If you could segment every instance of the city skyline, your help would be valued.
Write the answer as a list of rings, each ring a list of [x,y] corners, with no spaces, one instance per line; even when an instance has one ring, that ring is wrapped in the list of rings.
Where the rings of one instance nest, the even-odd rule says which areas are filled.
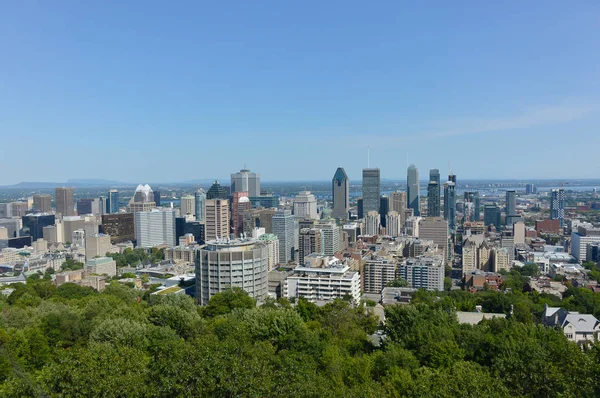
[[[371,7],[318,4],[319,14],[308,4],[273,3],[268,6],[240,3],[236,5],[183,3],[178,7],[165,7],[133,1],[125,4],[7,4],[0,20],[0,44],[6,57],[0,68],[0,115],[3,144],[0,152],[6,165],[20,165],[1,177],[0,186],[27,181],[65,181],[70,178],[122,178],[125,169],[128,181],[164,182],[195,179],[199,169],[205,178],[227,178],[216,170],[225,156],[234,163],[227,172],[234,172],[246,164],[266,181],[299,181],[310,175],[326,181],[335,168],[342,166],[353,181],[367,165],[367,146],[371,149],[370,167],[381,168],[381,178],[402,178],[406,158],[424,172],[432,168],[443,169],[448,161],[463,179],[593,178],[600,164],[594,152],[600,141],[599,46],[595,39],[598,4],[550,2],[541,7],[514,2],[500,4],[476,3],[431,7],[390,2]],[[152,158],[157,168],[124,167],[141,158]],[[5,150],[18,147],[27,141],[27,162],[21,160],[22,150]],[[523,149],[518,161],[505,161],[518,147]],[[78,146],[85,137],[96,137],[88,147]],[[221,142],[234,143],[216,151],[208,150]],[[338,156],[318,156],[324,150],[334,151]],[[541,150],[561,162],[535,154]],[[170,165],[177,165],[177,179]]]

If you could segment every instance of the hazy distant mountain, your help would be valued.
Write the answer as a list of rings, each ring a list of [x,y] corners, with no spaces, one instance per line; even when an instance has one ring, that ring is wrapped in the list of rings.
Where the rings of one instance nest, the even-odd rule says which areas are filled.
[[[117,185],[121,186],[126,185],[136,185],[133,183],[127,183],[113,180],[95,179],[70,179],[64,184],[68,185],[72,185],[76,186],[81,185],[92,186],[90,185],[96,186],[100,186]]]
[[[20,183],[12,185],[8,185],[1,187],[4,188],[14,188],[31,189],[52,188],[57,187],[64,186],[64,183],[48,182],[20,182]]]
[[[2,188],[29,189],[36,189],[53,188],[65,186],[78,187],[97,187],[120,186],[133,186],[133,183],[127,183],[109,180],[95,179],[71,179],[65,182],[22,182],[12,185],[1,186]]]

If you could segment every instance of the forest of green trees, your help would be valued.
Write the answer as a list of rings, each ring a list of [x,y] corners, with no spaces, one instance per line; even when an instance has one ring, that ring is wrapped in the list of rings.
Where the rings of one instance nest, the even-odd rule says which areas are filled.
[[[101,293],[69,283],[55,287],[47,276],[28,279],[27,283],[9,286],[16,290],[7,297],[0,294],[0,397],[274,397],[281,396],[306,397],[600,397],[600,346],[584,349],[568,341],[560,331],[541,326],[537,319],[546,303],[598,314],[600,301],[594,292],[571,288],[564,300],[522,290],[522,276],[516,272],[507,279],[514,286],[507,292],[483,292],[474,294],[458,291],[436,294],[418,291],[411,305],[387,307],[384,343],[375,346],[370,337],[379,328],[376,318],[342,300],[320,307],[303,300],[293,305],[286,301],[270,301],[259,307],[243,291],[233,290],[217,294],[206,307],[198,307],[190,297],[147,295],[114,281]],[[454,310],[473,310],[475,305],[482,305],[486,311],[514,312],[510,318],[485,321],[475,326],[458,324]]]

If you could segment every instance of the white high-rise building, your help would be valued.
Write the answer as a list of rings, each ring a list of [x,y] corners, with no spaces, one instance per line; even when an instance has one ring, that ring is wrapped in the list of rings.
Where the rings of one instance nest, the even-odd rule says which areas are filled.
[[[72,238],[71,243],[72,241],[72,247],[81,248],[85,249],[85,232],[83,229],[79,229],[72,232]]]
[[[444,291],[444,277],[445,273],[444,264],[444,258],[438,254],[434,256],[421,256],[417,258],[411,258],[406,260],[399,268],[399,273],[400,277],[406,280],[411,288],[424,289],[432,291]]]
[[[371,235],[371,236],[380,234],[379,233],[380,223],[380,216],[378,212],[374,211],[369,211],[366,216],[365,223],[366,224],[365,229],[366,235]]]
[[[190,195],[185,195],[187,196],[182,196],[180,200],[180,213],[181,217],[191,216],[195,216],[195,197]]]
[[[153,247],[159,245],[163,245],[176,246],[175,219],[175,211],[171,209],[155,209],[151,211],[145,211],[136,213],[135,222],[135,230],[138,247],[147,248]]]
[[[341,227],[337,226],[333,220],[332,222],[321,222],[316,224],[315,227],[321,230],[322,241],[321,248],[324,255],[332,256],[341,249]]]
[[[231,174],[231,193],[236,192],[248,192],[248,197],[255,197],[260,196],[260,175],[256,173],[250,172],[250,170],[244,169],[237,173]]]
[[[302,191],[294,198],[293,205],[293,213],[296,218],[303,218],[318,219],[319,217],[317,209],[317,201],[315,197],[311,192],[307,191]]]
[[[195,263],[196,289],[196,298],[200,304],[206,305],[211,298],[218,293],[236,287],[240,287],[252,297],[260,301],[265,299],[268,293],[268,246],[263,241],[252,239],[222,239],[218,241],[208,241],[206,246],[196,252]]]
[[[103,257],[111,250],[112,246],[110,240],[110,236],[103,234],[95,234],[93,235],[88,235],[85,241],[85,252],[86,260],[92,259],[96,257]]]
[[[194,194],[195,204],[195,215],[196,221],[205,221],[206,203],[206,194],[202,188],[198,187]]]
[[[294,216],[291,214],[290,210],[279,209],[273,217],[272,224],[273,232],[277,237],[279,241],[279,264],[285,264],[294,258],[294,252],[297,240],[296,236]]]
[[[401,236],[404,224],[403,224],[401,215],[396,211],[390,211],[386,216],[386,234],[390,236],[395,237]]]
[[[573,231],[571,235],[571,253],[580,263],[588,261],[587,254],[587,244],[593,243],[600,242],[600,228],[597,228],[590,225],[584,225],[582,226],[578,226],[577,232]]]
[[[513,231],[514,241],[515,245],[520,245],[525,244],[525,223],[522,221],[518,221],[513,224]]]
[[[278,262],[279,256],[279,241],[276,235],[272,234],[266,234],[262,233],[258,238],[259,241],[264,242],[267,247],[268,253],[268,269],[269,271],[273,270]],[[260,228],[263,230],[264,232],[264,228]]]
[[[323,302],[332,301],[339,298],[343,298],[347,295],[351,297],[352,301],[357,304],[360,300],[360,276],[358,272],[354,271],[350,271],[350,267],[335,257],[324,256],[319,254],[312,254],[305,257],[305,262],[294,269],[294,273],[287,278],[284,283],[284,297],[290,298],[298,298],[302,297],[310,301],[316,302],[319,301]]]

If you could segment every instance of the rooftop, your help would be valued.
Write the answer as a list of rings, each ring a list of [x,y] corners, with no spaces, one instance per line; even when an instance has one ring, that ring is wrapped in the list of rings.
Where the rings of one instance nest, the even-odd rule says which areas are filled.
[[[98,257],[100,258],[95,258],[91,259],[86,262],[86,265],[89,265],[94,266],[108,263],[114,261],[113,258],[109,257]]]

